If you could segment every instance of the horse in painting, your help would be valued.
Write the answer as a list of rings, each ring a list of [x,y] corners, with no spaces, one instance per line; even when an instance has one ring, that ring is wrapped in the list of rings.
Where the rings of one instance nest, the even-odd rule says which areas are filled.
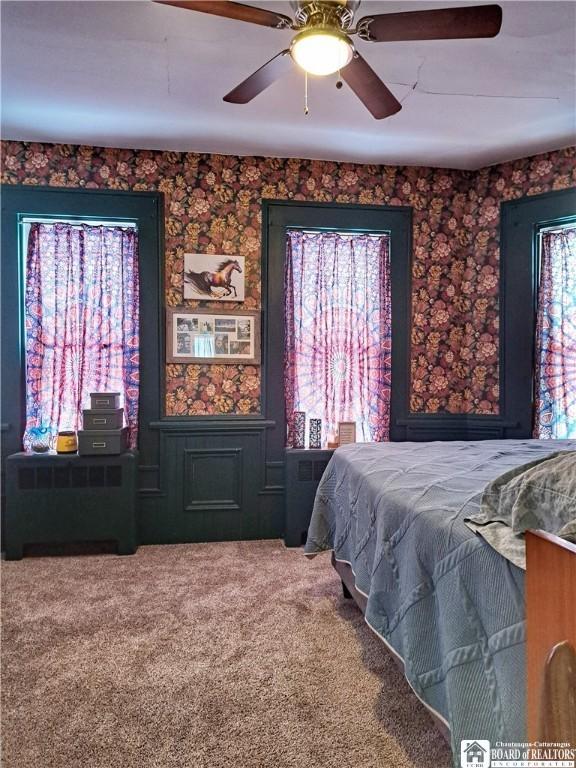
[[[236,288],[232,283],[232,276],[233,272],[243,273],[238,261],[233,259],[228,259],[221,262],[217,267],[217,271],[214,272],[206,271],[199,273],[189,270],[184,273],[184,278],[185,282],[192,284],[196,292],[215,298],[221,298],[225,296],[230,296],[233,291],[234,297],[238,297]],[[217,289],[223,289],[225,293],[222,293]]]

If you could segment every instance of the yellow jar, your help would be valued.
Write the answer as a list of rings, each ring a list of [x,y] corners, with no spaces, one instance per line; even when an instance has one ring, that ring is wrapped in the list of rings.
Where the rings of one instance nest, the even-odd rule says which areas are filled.
[[[78,448],[77,437],[75,431],[60,431],[57,436],[56,445],[56,450],[58,454],[76,453]]]

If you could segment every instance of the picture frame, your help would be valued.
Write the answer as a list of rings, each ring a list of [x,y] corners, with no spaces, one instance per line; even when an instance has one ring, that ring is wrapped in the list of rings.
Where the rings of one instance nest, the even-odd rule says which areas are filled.
[[[245,301],[245,257],[237,256],[210,254],[187,253],[184,255],[183,298],[200,301],[241,302]]]
[[[339,422],[338,429],[338,445],[340,446],[356,442],[356,422]]]
[[[167,307],[166,312],[166,362],[171,363],[193,364],[228,363],[241,363],[249,365],[259,365],[261,361],[261,313],[257,310],[232,310],[194,309],[187,307]]]

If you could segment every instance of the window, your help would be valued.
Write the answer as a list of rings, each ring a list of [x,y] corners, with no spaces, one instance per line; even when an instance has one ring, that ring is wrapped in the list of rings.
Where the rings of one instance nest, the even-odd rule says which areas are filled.
[[[391,353],[390,243],[389,234],[365,234],[299,230],[287,230],[287,249],[285,263],[285,399],[289,446],[293,444],[293,413],[304,410],[308,418],[321,418],[323,438],[337,433],[339,421],[355,421],[357,441],[380,441],[389,439],[390,413]]]
[[[554,439],[576,438],[576,225],[573,221],[570,225],[554,228],[547,228],[540,231],[540,273],[536,330],[535,420],[534,437]]]
[[[120,391],[122,400],[125,423],[129,428],[131,446],[136,446],[138,422],[139,370],[139,310],[138,236],[135,225],[41,220],[24,220],[23,227],[28,231],[24,275],[24,334],[26,381],[26,425],[23,444],[29,448],[32,428],[47,427],[52,434],[62,429],[80,429],[82,409],[89,406],[89,393],[96,391]]]

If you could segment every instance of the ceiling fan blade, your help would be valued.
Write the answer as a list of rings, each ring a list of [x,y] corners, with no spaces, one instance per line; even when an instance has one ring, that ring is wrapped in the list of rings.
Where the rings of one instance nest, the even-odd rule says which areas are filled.
[[[290,69],[292,65],[292,59],[290,55],[290,51],[287,49],[278,54],[246,79],[224,97],[223,100],[230,103],[244,104],[249,102]]]
[[[446,39],[486,38],[496,36],[500,31],[502,19],[502,8],[497,5],[475,6],[383,14],[364,18],[359,21],[357,27],[360,37],[377,42]]]
[[[230,2],[226,0],[153,0],[156,2],[181,8],[216,15],[222,17],[234,19],[274,28],[292,28],[292,20],[283,14],[235,2]]]
[[[392,115],[401,110],[402,106],[366,61],[359,53],[355,52],[351,61],[341,72],[341,77],[345,81],[376,119],[381,119]]]

